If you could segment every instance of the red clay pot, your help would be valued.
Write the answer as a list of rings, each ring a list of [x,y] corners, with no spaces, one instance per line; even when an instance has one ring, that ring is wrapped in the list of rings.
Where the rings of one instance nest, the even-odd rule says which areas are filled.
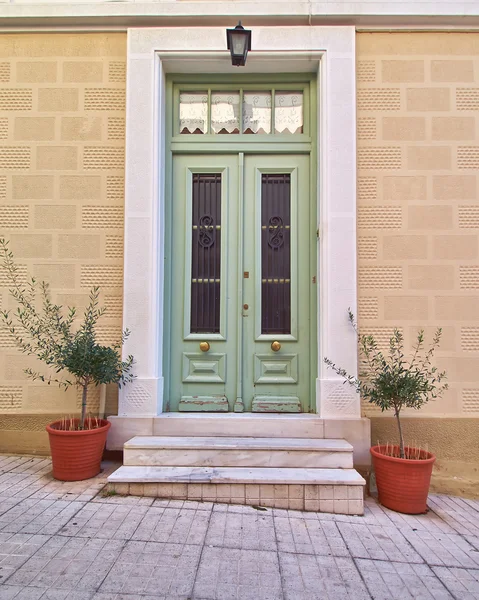
[[[433,465],[436,459],[435,455],[420,449],[421,460],[412,460],[392,457],[384,455],[385,445],[373,446],[370,450],[373,460],[373,464],[376,476],[379,502],[384,506],[398,512],[409,514],[420,514],[427,512],[427,500]],[[399,454],[399,447],[394,448]],[[413,448],[405,448],[406,452]]]
[[[78,481],[88,479],[97,475],[101,469],[101,460],[106,441],[107,433],[111,425],[109,421],[101,419],[99,428],[76,431],[63,431],[56,428],[61,422],[52,423],[46,427],[49,437],[52,458],[53,476],[56,480],[67,481]]]

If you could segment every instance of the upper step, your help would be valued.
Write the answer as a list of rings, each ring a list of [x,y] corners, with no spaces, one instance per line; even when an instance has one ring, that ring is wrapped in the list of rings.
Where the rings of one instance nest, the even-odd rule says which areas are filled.
[[[314,414],[273,414],[251,413],[163,413],[153,420],[153,435],[157,436],[206,437],[253,437],[286,438],[324,438],[324,420]]]
[[[232,437],[197,437],[137,436],[128,441],[124,446],[124,465],[129,466],[225,467],[270,467],[293,468],[339,468],[348,469],[353,467],[353,446],[344,440],[329,439],[273,438],[260,437],[256,438]]]

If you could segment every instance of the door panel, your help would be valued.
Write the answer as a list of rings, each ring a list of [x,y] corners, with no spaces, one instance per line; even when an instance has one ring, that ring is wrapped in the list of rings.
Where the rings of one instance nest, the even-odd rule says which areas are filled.
[[[309,156],[247,156],[245,162],[245,229],[255,231],[250,243],[245,243],[245,268],[254,272],[254,276],[244,282],[245,299],[254,298],[248,311],[244,311],[244,398],[247,409],[256,412],[300,412],[309,410],[311,382],[310,359],[310,222]]]
[[[236,155],[198,156],[175,156],[173,177],[171,284],[172,291],[170,365],[164,370],[171,376],[168,384],[170,409],[183,411],[210,410],[214,411],[241,410],[264,412],[300,412],[309,410],[311,387],[310,356],[310,287],[311,283],[310,252],[311,239],[309,173],[309,155],[249,156],[243,158]]]
[[[169,409],[175,411],[227,411],[232,409],[236,377],[236,339],[237,301],[234,293],[235,286],[236,260],[230,248],[236,246],[238,233],[236,228],[231,226],[231,206],[236,204],[238,189],[238,156],[178,156],[174,158],[171,217],[172,221],[171,266],[171,343],[169,356]]]

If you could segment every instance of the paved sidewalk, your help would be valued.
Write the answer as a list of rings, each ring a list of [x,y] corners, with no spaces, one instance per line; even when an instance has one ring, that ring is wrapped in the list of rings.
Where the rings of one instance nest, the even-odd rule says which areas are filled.
[[[416,517],[401,515],[382,508],[372,499],[367,499],[365,517],[356,517],[269,509],[257,510],[250,507],[101,495],[106,477],[117,465],[107,464],[101,476],[85,482],[63,483],[51,479],[49,459],[0,456],[0,600],[322,600],[364,599],[385,600],[479,600],[479,501],[436,495],[430,497],[429,514]]]

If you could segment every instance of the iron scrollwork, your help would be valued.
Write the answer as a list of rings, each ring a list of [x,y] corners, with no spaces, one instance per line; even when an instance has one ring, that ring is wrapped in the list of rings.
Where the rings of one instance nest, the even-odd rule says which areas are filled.
[[[269,220],[268,224],[269,228],[269,236],[268,243],[271,248],[275,249],[279,249],[284,243],[283,230],[284,226],[282,218],[279,216],[272,216]]]
[[[199,220],[199,227],[198,225],[199,233],[198,242],[201,247],[205,248],[209,248],[214,245],[215,239],[216,229],[214,219],[211,215],[205,215],[202,216]]]

